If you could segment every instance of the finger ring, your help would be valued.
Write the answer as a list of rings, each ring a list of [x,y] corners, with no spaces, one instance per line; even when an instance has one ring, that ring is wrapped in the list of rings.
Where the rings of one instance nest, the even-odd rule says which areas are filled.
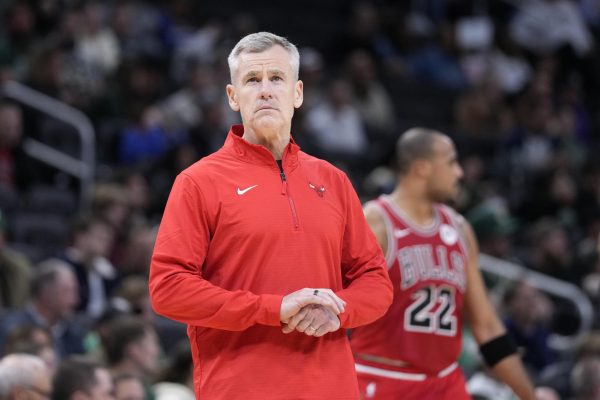
[[[315,289],[313,293],[315,296],[318,295],[318,291],[319,293],[318,289]]]
[[[309,329],[315,331],[316,331],[316,328],[315,328],[311,326],[307,329]]]

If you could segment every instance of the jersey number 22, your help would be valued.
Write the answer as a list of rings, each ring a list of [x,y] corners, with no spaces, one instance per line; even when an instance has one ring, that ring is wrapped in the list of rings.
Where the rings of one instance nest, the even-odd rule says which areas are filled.
[[[455,305],[454,301],[455,297],[454,288],[449,286],[439,286],[431,285],[420,289],[414,293],[411,297],[414,301],[406,308],[404,316],[404,324],[405,330],[410,332],[431,333],[444,336],[455,336],[457,329],[457,319],[454,313],[455,309]]]

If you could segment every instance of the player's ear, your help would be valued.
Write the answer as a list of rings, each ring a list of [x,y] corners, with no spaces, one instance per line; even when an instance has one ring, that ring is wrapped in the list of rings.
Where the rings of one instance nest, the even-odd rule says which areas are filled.
[[[232,84],[228,84],[226,87],[226,91],[230,108],[237,113],[240,109],[239,104],[237,100],[237,95],[235,89],[235,88]]]
[[[425,177],[430,175],[433,167],[430,161],[426,159],[422,158],[424,159],[419,159],[415,160],[411,168],[412,169],[416,172],[418,176],[420,176]]]

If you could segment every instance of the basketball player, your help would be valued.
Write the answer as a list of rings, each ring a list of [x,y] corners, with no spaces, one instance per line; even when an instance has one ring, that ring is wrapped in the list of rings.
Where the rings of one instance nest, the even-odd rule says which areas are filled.
[[[364,399],[436,399],[458,400],[470,398],[466,391],[464,377],[456,362],[461,350],[463,317],[469,322],[483,358],[499,379],[506,383],[522,399],[534,399],[535,395],[516,350],[488,299],[478,267],[478,246],[471,227],[465,219],[443,203],[456,195],[463,172],[458,163],[456,151],[450,138],[443,134],[425,128],[414,128],[403,134],[397,144],[398,183],[391,195],[384,195],[364,205],[366,217],[386,256],[389,274],[394,286],[394,301],[386,315],[373,323],[353,330],[351,342],[355,358],[361,393]]]

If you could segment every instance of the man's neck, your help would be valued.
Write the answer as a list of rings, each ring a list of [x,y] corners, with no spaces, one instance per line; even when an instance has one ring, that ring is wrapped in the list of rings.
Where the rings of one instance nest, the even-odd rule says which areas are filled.
[[[427,197],[422,189],[408,184],[401,184],[403,185],[398,185],[391,195],[392,199],[400,209],[402,209],[414,223],[420,226],[429,226],[433,221],[434,216],[433,207],[433,202]]]
[[[262,132],[258,134],[251,129],[244,128],[244,133],[242,138],[250,143],[262,146],[268,149],[272,154],[275,160],[281,160],[286,146],[287,146],[290,141],[290,136],[289,129],[283,134],[281,130],[278,132]]]

